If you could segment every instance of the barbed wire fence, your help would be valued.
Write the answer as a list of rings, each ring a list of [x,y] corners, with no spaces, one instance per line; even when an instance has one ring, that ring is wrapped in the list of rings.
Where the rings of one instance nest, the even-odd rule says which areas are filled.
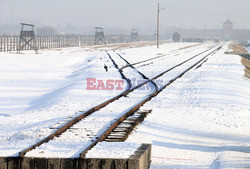
[[[95,41],[95,36],[91,35],[60,35],[42,36],[38,35],[31,43],[31,45],[35,46],[39,49],[61,48],[70,47],[74,47],[86,45],[94,45]],[[19,43],[20,37],[19,35],[1,35],[0,38],[0,52],[17,51],[19,47]],[[120,36],[122,35],[108,35],[106,36],[105,37],[105,41],[107,44],[116,43],[125,43],[130,42],[130,36],[126,35]],[[150,41],[154,38],[151,36],[141,36],[141,40],[146,40]],[[25,46],[23,50],[31,50],[31,46]]]

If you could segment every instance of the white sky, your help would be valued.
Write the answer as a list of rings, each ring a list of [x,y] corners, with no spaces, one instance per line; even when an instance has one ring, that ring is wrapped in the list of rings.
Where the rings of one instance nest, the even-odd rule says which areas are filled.
[[[26,22],[34,22],[46,25],[54,25],[71,23],[78,26],[84,26],[88,27],[95,26],[100,26],[114,28],[129,28],[133,26],[142,28],[151,27],[155,27],[157,4],[159,2],[161,6],[165,8],[161,13],[161,26],[167,27],[196,28],[203,28],[205,23],[207,28],[221,28],[224,21],[228,18],[234,23],[234,27],[250,29],[250,0],[158,0],[160,1],[154,0],[0,0],[0,23],[4,21],[6,23],[10,17],[17,18],[21,21]]]

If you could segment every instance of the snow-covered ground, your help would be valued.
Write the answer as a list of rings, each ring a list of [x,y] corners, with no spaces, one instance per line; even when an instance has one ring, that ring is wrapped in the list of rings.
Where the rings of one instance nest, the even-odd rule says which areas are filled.
[[[242,168],[250,166],[250,106],[250,91],[249,87],[250,81],[244,77],[244,68],[240,62],[240,57],[235,55],[225,55],[224,52],[228,49],[226,44],[221,51],[211,57],[201,67],[186,74],[145,105],[142,109],[149,109],[154,110],[127,140],[127,144],[113,145],[109,146],[104,143],[98,145],[100,150],[109,147],[116,147],[112,153],[117,153],[117,147],[123,147],[126,156],[141,143],[153,143],[151,168],[161,169],[172,168]],[[87,84],[86,78],[96,78],[100,80],[121,80],[120,75],[104,51],[91,51],[81,48],[68,48],[66,49],[40,51],[39,55],[27,51],[20,55],[13,53],[0,53],[0,156],[15,156],[22,150],[51,133],[55,129],[50,129],[66,122],[68,117],[74,117],[89,108],[122,92],[119,90],[86,90]],[[215,44],[205,44],[196,46],[178,51],[174,50],[196,44],[180,43],[169,43],[162,45],[159,50],[154,46],[126,49],[116,51],[132,63],[157,56],[166,55],[165,57],[147,62],[146,67],[141,64],[135,65],[140,71],[150,77],[214,45]],[[72,157],[78,155],[63,149],[57,149],[63,157],[67,156]],[[104,63],[109,68],[107,73],[104,68]],[[100,154],[111,155],[103,150]],[[119,62],[119,67],[124,66],[124,62]],[[132,72],[130,78],[134,78]],[[69,146],[74,145],[69,142]],[[98,154],[94,149],[94,154]],[[89,156],[92,156],[90,151]],[[121,153],[116,155],[121,156]]]
[[[250,90],[250,81],[244,77],[244,68],[241,64],[239,56],[233,55],[225,55],[224,52],[228,49],[225,45],[222,50],[213,56],[199,68],[188,73],[166,89],[150,102],[142,108],[154,110],[134,133],[128,138],[127,142],[144,142],[153,144],[152,159],[152,164],[151,168],[163,169],[168,168],[188,168],[192,169],[197,168],[245,168],[250,167]]]
[[[80,48],[70,48],[61,50],[49,50],[41,51],[37,56],[33,51],[27,52],[23,52],[26,54],[4,53],[0,53],[0,125],[1,129],[0,134],[0,156],[15,156],[19,152],[36,141],[46,136],[53,131],[49,127],[55,127],[66,122],[68,118],[73,117],[95,105],[102,102],[116,94],[122,91],[112,90],[101,91],[101,94],[95,91],[86,90],[86,78],[90,78],[94,77],[100,79],[120,79],[120,75],[115,68],[104,52],[87,52]],[[110,68],[109,73],[106,73],[103,67],[103,62]]]
[[[248,50],[249,53],[250,51],[250,47],[249,45],[246,49]]]
[[[79,48],[73,48],[46,50],[41,50],[37,56],[33,51],[24,51],[23,54],[9,53],[0,53],[0,143],[0,156],[17,156],[19,152],[39,140],[40,140],[54,131],[51,127],[55,128],[66,122],[69,118],[74,117],[93,106],[99,104],[115,95],[122,92],[119,90],[102,90],[98,91],[92,90],[86,90],[87,84],[86,78],[96,78],[100,80],[114,79],[115,80],[121,80],[120,74],[114,66],[105,52],[99,50],[95,51],[77,47]],[[188,46],[193,44],[170,44],[165,48],[170,51],[183,47]],[[105,71],[104,64],[108,66],[108,72]],[[126,86],[122,89],[125,90]]]

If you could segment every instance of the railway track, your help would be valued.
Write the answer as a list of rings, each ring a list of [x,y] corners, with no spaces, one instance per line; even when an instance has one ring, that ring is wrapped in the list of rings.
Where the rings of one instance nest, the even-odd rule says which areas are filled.
[[[124,69],[130,66],[134,66],[139,64],[139,65],[143,63],[145,64],[143,65],[141,66],[147,66],[148,64],[152,64],[152,61],[155,60],[159,59],[163,60],[166,57],[172,54],[175,56],[180,55],[179,51],[180,52],[181,51],[182,53],[186,53],[193,49],[194,50],[198,48],[196,47],[201,45],[202,44],[197,44],[195,45],[184,47],[180,49],[176,49],[171,51],[167,54],[162,54],[158,56],[143,60],[130,64],[125,65],[120,68],[123,69]],[[150,61],[150,63],[146,63],[148,62]],[[177,52],[179,53],[176,53]]]
[[[151,78],[147,77],[139,71],[136,68],[120,55],[117,53],[113,53],[113,55],[108,52],[107,53],[114,65],[119,71],[122,77],[126,81],[127,85],[126,90],[122,92],[118,95],[106,101],[99,105],[95,106],[69,121],[69,122],[65,124],[48,136],[35,144],[31,146],[19,153],[19,157],[24,157],[28,152],[32,154],[31,152],[34,151],[34,153],[41,151],[43,147],[47,148],[45,144],[60,145],[60,142],[66,141],[70,138],[76,142],[75,143],[76,153],[80,154],[80,157],[84,157],[86,155],[87,151],[94,147],[97,143],[105,140],[109,141],[111,135],[116,131],[125,132],[120,129],[118,131],[118,126],[127,120],[131,122],[132,117],[136,111],[140,109],[140,107],[157,95],[164,89],[186,73],[187,72],[196,66],[200,64],[212,54],[216,52],[221,48],[222,44],[214,46],[213,47],[195,55],[180,63],[162,72]],[[159,88],[154,81],[159,78],[176,68],[183,65],[196,58],[197,60],[189,66],[183,68],[184,70],[180,72]],[[132,86],[131,82],[127,76],[132,72],[137,73],[137,76],[145,80],[141,83],[135,86]],[[127,72],[124,66],[120,69],[116,61],[118,59],[122,60],[124,64],[129,65],[125,67],[131,70]],[[150,91],[136,90],[149,83],[151,87],[152,87]],[[117,108],[123,107],[129,103],[129,107],[124,110],[117,113]],[[100,119],[105,114],[104,118]],[[76,138],[71,138],[73,136]]]

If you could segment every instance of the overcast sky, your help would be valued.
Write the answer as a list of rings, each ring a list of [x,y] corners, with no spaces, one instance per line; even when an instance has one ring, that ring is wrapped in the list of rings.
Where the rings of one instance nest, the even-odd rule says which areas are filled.
[[[250,0],[157,0],[79,0],[0,0],[0,23],[7,23],[9,18],[18,18],[18,21],[29,22],[34,22],[46,25],[56,26],[58,24],[65,24],[69,23],[79,26],[84,26],[88,27],[95,26],[100,26],[112,28],[125,28],[138,27],[142,28],[151,27],[155,27],[156,21],[157,3],[159,2],[161,7],[165,9],[161,11],[161,26],[167,27],[194,28],[203,28],[205,23],[207,28],[221,28],[224,21],[229,18],[234,23],[234,27],[242,29],[243,28],[250,29]]]

